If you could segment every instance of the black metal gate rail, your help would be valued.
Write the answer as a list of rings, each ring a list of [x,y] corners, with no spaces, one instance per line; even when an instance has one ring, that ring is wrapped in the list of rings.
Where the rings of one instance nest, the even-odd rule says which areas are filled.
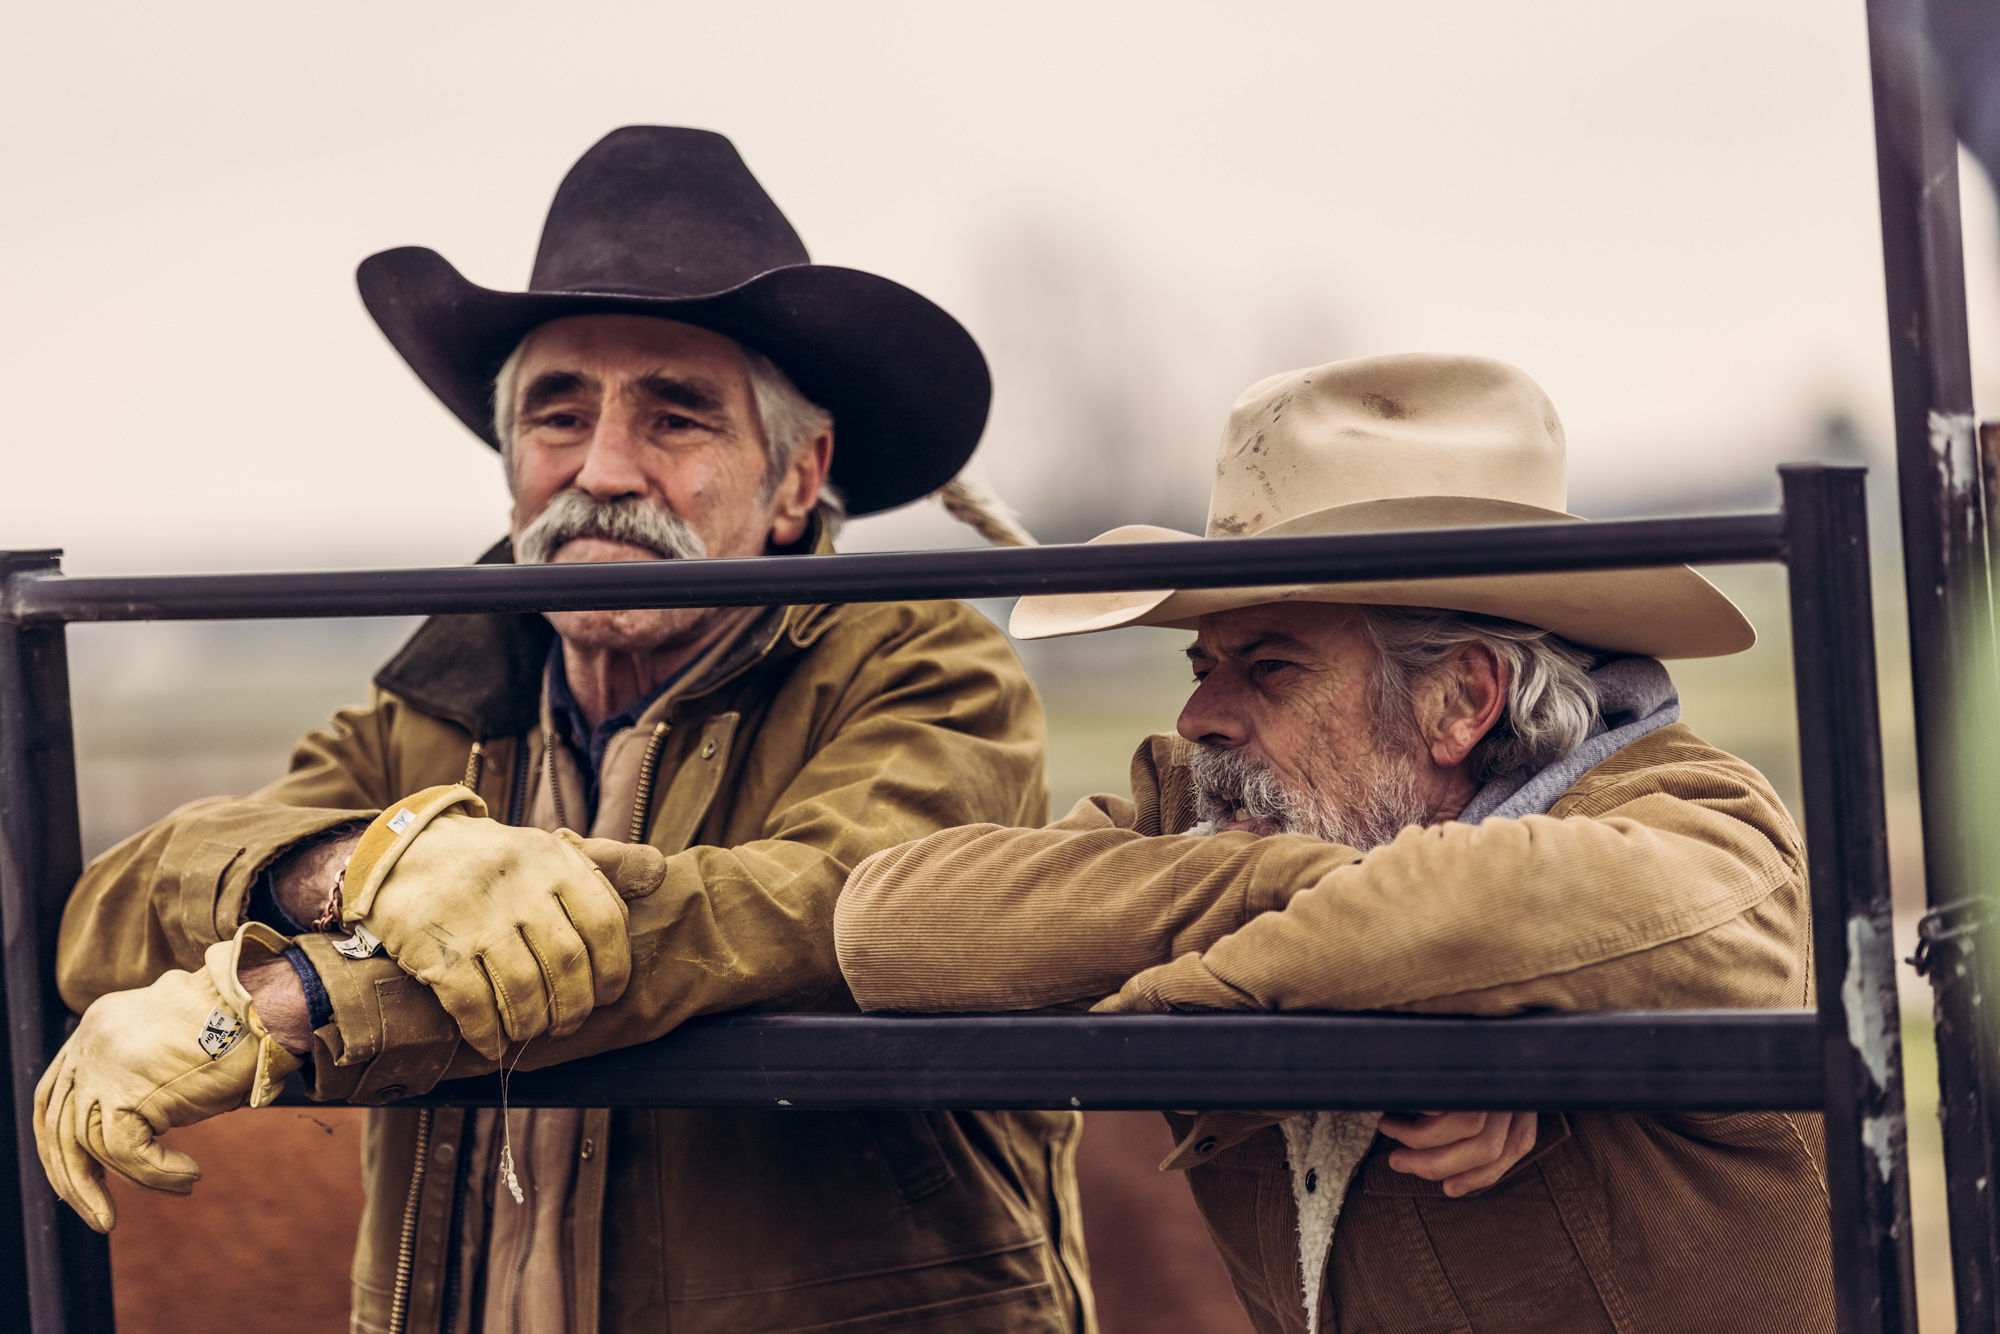
[[[697,1023],[658,1043],[515,1077],[515,1103],[827,1107],[1516,1106],[1643,1109],[1822,1108],[1826,1118],[1836,1286],[1843,1330],[1873,1334],[1914,1328],[1903,1109],[1861,470],[1786,468],[1778,514],[1141,546],[843,556],[609,566],[73,579],[58,574],[55,552],[0,553],[0,906],[12,1099],[3,1104],[18,1152],[3,1162],[0,1227],[19,1229],[19,1250],[0,1234],[0,1291],[27,1291],[36,1334],[110,1329],[108,1250],[44,1186],[28,1121],[33,1085],[62,1037],[64,1014],[51,973],[61,903],[80,870],[63,626],[70,621],[254,617],[635,606],[746,605],[1422,577],[1545,569],[1628,568],[1681,562],[1783,562],[1788,566],[1818,985],[1817,1011],[1556,1015],[1490,1020],[1362,1016],[954,1017],[750,1016]],[[490,1102],[493,1087],[472,1080],[432,1099]]]
[[[1418,1107],[1441,1110],[1531,1106],[1571,1110],[1818,1110],[1824,1099],[1817,1015],[1811,1010],[1542,1015],[1498,1020],[1366,1015],[1076,1015],[858,1017],[847,1015],[733,1015],[695,1021],[655,1043],[509,1076],[507,1098],[514,1105],[601,1107],[782,1107],[829,1110],[881,1107],[888,1086],[898,1107],[914,1109],[1150,1109],[1162,1106],[1212,1109]],[[498,1076],[456,1081],[411,1104],[498,1106],[502,1100]]]

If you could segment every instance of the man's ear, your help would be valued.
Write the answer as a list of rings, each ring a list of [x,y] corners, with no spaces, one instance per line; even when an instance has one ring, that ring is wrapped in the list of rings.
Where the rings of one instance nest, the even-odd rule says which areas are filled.
[[[1420,721],[1431,759],[1441,770],[1460,766],[1497,722],[1504,707],[1509,683],[1507,668],[1488,645],[1476,643],[1465,644],[1434,673],[1440,689],[1432,715]]]
[[[769,541],[773,547],[785,547],[796,543],[803,536],[829,470],[833,449],[833,435],[830,426],[796,451],[780,477],[774,497]]]

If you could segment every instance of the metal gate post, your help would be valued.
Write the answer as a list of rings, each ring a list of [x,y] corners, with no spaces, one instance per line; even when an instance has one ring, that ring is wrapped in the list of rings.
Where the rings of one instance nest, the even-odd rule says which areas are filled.
[[[1953,810],[1950,712],[1954,669],[1969,660],[1976,633],[1970,617],[1985,588],[1985,561],[1980,460],[1973,418],[1954,136],[1941,69],[1929,53],[1922,5],[1914,0],[1868,0],[1868,16],[1904,562],[1908,600],[1927,892],[1927,936],[1948,922],[1952,939],[1931,971],[1938,1054],[1941,1120],[1958,1324],[1965,1331],[2000,1330],[2000,1198],[1995,1191],[2000,1122],[2000,1024],[1977,986],[1959,984],[1954,949],[1990,958],[1993,932],[1968,910],[1978,891],[1966,873],[1972,843]]]
[[[80,1334],[114,1328],[108,1245],[52,1194],[39,1163],[32,1128],[32,1091],[62,1038],[65,1012],[52,976],[56,937],[63,902],[81,867],[64,627],[61,623],[25,625],[11,615],[11,584],[18,573],[54,571],[59,552],[0,552],[0,932],[14,1144],[14,1187],[27,1282],[16,1289],[5,1319],[27,1318],[35,1334]]]
[[[1788,562],[1805,821],[1813,904],[1813,946],[1824,1079],[1826,1148],[1837,1308],[1845,1334],[1895,1334],[1916,1329],[1904,1100],[1866,532],[1865,470],[1793,466],[1781,469],[1790,550]]]

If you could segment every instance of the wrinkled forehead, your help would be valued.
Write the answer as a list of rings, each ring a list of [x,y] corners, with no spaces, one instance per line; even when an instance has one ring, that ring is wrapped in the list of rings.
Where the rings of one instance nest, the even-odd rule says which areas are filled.
[[[1374,652],[1358,607],[1350,604],[1294,601],[1253,605],[1204,615],[1196,623],[1196,634],[1187,652],[1212,659],[1234,658],[1279,651],[1307,654],[1324,659],[1359,653],[1370,657]]]
[[[572,374],[603,383],[665,373],[706,376],[730,388],[748,392],[748,365],[742,345],[725,335],[694,325],[654,317],[617,314],[569,316],[537,326],[527,334],[513,356],[516,392],[538,376],[551,372]]]

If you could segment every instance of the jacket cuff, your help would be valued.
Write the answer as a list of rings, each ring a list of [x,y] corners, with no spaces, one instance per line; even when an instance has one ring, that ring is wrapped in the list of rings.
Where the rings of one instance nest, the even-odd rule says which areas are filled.
[[[407,975],[387,955],[352,961],[336,952],[329,936],[315,933],[297,941],[325,989],[332,1011],[332,1021],[316,1029],[308,1092],[316,1100],[343,1100],[360,1104],[379,1104],[430,1091],[443,1076],[461,1043],[456,1026],[428,988]]]
[[[178,911],[168,910],[163,921],[178,957],[198,956],[211,944],[233,937],[240,926],[253,919],[252,891],[268,867],[301,841],[355,821],[357,812],[259,805],[242,815],[220,810],[211,819],[194,822],[186,835],[172,839],[164,850],[157,873],[160,883],[175,887]]]
[[[1144,970],[1127,981],[1119,992],[1093,1006],[1093,1013],[1161,1013],[1186,1010],[1201,1011],[1215,1010],[1238,1011],[1262,1009],[1251,996],[1219,980],[1207,969],[1200,954],[1187,953],[1170,962]]]

